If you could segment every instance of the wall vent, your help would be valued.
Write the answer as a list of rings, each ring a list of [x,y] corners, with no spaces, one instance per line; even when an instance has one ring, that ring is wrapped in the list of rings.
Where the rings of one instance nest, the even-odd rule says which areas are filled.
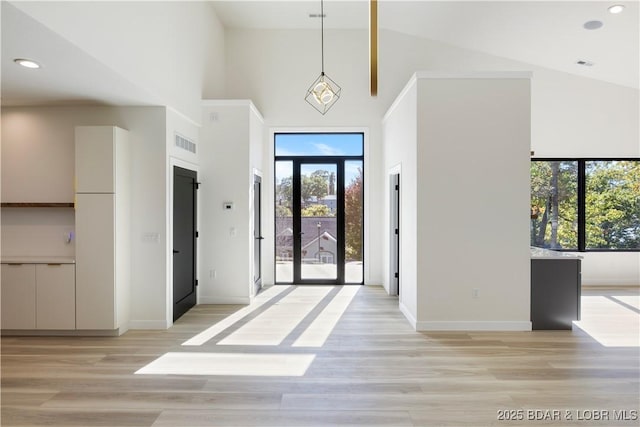
[[[195,154],[196,152],[196,143],[176,133],[175,136],[175,146]]]

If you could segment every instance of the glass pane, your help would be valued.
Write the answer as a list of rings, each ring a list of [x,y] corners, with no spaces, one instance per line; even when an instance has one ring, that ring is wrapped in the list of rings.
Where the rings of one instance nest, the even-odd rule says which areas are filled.
[[[577,171],[578,165],[577,161],[531,161],[531,216],[530,229],[532,246],[556,249],[572,249],[577,250],[578,241],[577,236],[577,224],[578,220],[577,211]]]
[[[363,156],[363,134],[359,133],[325,133],[321,134],[309,133],[275,134],[275,156]]]
[[[302,164],[300,173],[301,183],[301,243],[301,257],[302,261],[301,274],[301,279],[337,279],[337,249],[339,244],[337,240],[336,195],[336,182],[337,166],[333,164]]]
[[[640,161],[587,161],[585,165],[586,181],[586,249],[640,249]]]
[[[363,189],[363,161],[346,161],[345,164],[345,272],[345,283],[363,283]]]
[[[290,161],[276,161],[275,166],[275,255],[276,260],[275,279],[277,283],[293,283],[293,228],[292,203],[293,163]]]

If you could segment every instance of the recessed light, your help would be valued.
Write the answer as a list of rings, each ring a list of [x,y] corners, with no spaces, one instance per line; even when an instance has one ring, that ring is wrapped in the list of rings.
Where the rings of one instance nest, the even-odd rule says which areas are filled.
[[[616,4],[609,7],[608,10],[611,14],[618,14],[622,12],[625,8],[625,6],[620,4]]]
[[[588,30],[595,30],[600,28],[603,26],[603,22],[602,21],[592,20],[594,21],[589,21],[584,24],[583,27]]]
[[[40,68],[40,65],[36,62],[32,60],[20,58],[16,58],[18,59],[14,59],[14,62],[24,67],[34,69]]]

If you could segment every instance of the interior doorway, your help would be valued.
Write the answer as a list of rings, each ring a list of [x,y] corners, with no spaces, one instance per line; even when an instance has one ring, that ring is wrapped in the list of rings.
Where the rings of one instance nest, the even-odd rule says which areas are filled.
[[[390,176],[390,265],[390,287],[389,291],[390,295],[400,295],[400,173],[395,173]]]
[[[253,268],[254,278],[254,295],[257,295],[261,289],[262,285],[262,242],[264,238],[262,235],[261,205],[262,189],[262,178],[256,174],[254,175],[253,198],[254,210],[253,214],[254,228],[254,263]]]
[[[363,284],[364,280],[364,181],[363,134],[275,134],[275,262],[276,283],[315,284]]]
[[[196,172],[175,166],[174,171],[173,212],[173,320],[175,321],[196,304],[196,288],[197,284],[196,275],[197,221],[197,193],[198,185]]]

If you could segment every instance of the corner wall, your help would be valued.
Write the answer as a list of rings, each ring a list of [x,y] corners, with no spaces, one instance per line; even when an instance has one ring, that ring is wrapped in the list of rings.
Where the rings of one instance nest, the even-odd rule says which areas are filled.
[[[529,160],[531,123],[530,79],[525,73],[488,73],[452,74],[418,73],[417,220],[417,273],[418,287],[417,330],[530,330],[530,287],[529,212],[530,200]]]
[[[400,308],[414,328],[416,327],[418,304],[418,227],[418,171],[417,167],[418,137],[418,91],[416,79],[412,79],[398,97],[383,120],[382,132],[384,144],[384,171],[386,178],[385,183],[389,183],[389,176],[400,171],[400,269],[399,300]],[[390,289],[390,249],[388,226],[380,232],[386,237],[384,245],[383,284],[388,293]],[[384,224],[390,224],[390,188],[383,188],[385,196]]]
[[[263,135],[249,101],[211,101],[203,101],[202,128],[200,138],[200,179],[202,183],[199,196],[201,202],[200,265],[201,278],[199,296],[199,303],[210,304],[249,304],[252,295],[253,231],[252,221],[253,207],[252,199],[253,169],[261,160],[260,150],[255,149],[263,144],[260,139],[256,140],[256,134]],[[233,202],[233,210],[223,210],[224,202]]]

